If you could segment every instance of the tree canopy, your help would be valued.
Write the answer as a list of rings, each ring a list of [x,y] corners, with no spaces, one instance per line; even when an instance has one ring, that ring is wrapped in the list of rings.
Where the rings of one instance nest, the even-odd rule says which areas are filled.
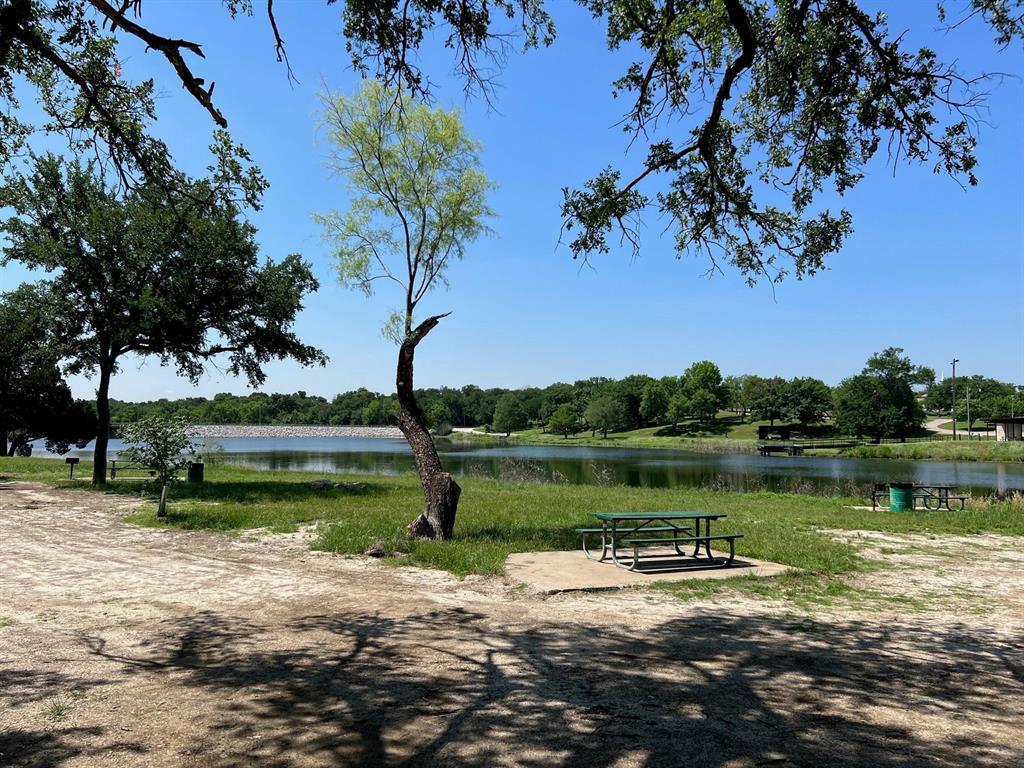
[[[844,193],[862,181],[869,163],[881,152],[892,166],[921,162],[968,185],[976,184],[975,127],[994,74],[965,72],[958,61],[944,62],[930,47],[913,48],[902,30],[889,28],[887,16],[860,0],[721,0],[681,3],[671,0],[576,0],[605,28],[608,49],[629,61],[611,85],[612,95],[625,106],[621,124],[630,141],[647,143],[644,161],[626,170],[599,160],[593,178],[578,189],[565,188],[562,212],[571,252],[582,259],[606,251],[617,237],[639,249],[639,218],[653,211],[666,218],[678,253],[706,257],[712,271],[731,264],[750,280],[815,274],[853,229],[853,214],[821,205],[825,191]],[[0,12],[0,99],[16,107],[16,82],[23,77],[41,97],[46,125],[72,141],[101,145],[122,176],[162,177],[169,166],[166,149],[146,132],[155,115],[154,83],[134,84],[123,78],[116,43],[131,38],[165,59],[177,79],[222,131],[230,118],[215,104],[214,85],[192,69],[203,56],[202,42],[163,35],[145,24],[142,0],[113,4],[105,0],[3,0]],[[556,28],[544,0],[409,0],[401,4],[359,0],[324,0],[340,7],[346,48],[355,70],[429,103],[436,85],[421,67],[420,49],[434,41],[452,51],[454,69],[470,93],[494,99],[496,75],[517,37],[524,47],[556,44]],[[938,6],[939,35],[952,32],[969,19],[989,25],[995,45],[1004,46],[1024,38],[1024,0],[967,0],[954,17]],[[252,199],[263,183],[243,150],[219,133],[217,159],[224,181]],[[0,112],[11,153],[39,127],[10,110]],[[265,7],[272,51],[290,76],[285,37],[270,0]],[[252,0],[227,0],[231,15],[255,13]],[[205,9],[193,17],[195,37],[202,36]]]
[[[99,375],[97,394],[98,437],[94,481],[105,481],[105,445],[109,427],[108,386],[120,360],[128,354],[157,356],[162,364],[173,364],[180,374],[196,381],[211,358],[226,354],[228,373],[244,375],[254,385],[264,381],[264,365],[272,359],[293,358],[304,364],[322,364],[327,360],[320,351],[299,341],[291,326],[305,296],[318,287],[307,263],[296,254],[275,262],[260,260],[252,226],[242,221],[234,205],[212,201],[205,181],[185,181],[197,194],[170,203],[162,187],[146,184],[121,195],[107,186],[91,165],[47,155],[37,159],[29,174],[5,185],[0,194],[15,213],[0,224],[9,241],[1,263],[14,260],[51,274],[47,305],[61,331],[61,355],[70,371]]]
[[[905,437],[920,429],[924,413],[912,386],[927,383],[934,379],[934,372],[929,368],[913,365],[901,348],[888,348],[869,358],[861,374],[846,379],[836,388],[834,398],[834,420],[839,431],[846,434],[876,437]]]
[[[29,452],[32,441],[44,439],[50,452],[65,453],[73,443],[82,447],[96,435],[95,412],[84,403],[75,401],[59,367],[61,356],[56,340],[57,332],[49,311],[47,293],[44,286],[26,284],[11,292],[0,295],[0,392],[0,455]]]

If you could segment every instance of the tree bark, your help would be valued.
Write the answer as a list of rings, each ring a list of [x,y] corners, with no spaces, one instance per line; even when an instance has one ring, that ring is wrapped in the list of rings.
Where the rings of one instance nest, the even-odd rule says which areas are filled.
[[[452,538],[461,489],[449,473],[444,471],[422,412],[413,392],[413,373],[415,348],[445,315],[428,318],[407,335],[399,350],[396,378],[396,385],[399,407],[398,424],[412,450],[424,493],[425,509],[408,527],[410,535],[415,538],[448,539]]]
[[[105,485],[107,478],[106,474],[107,450],[110,428],[109,385],[112,371],[112,365],[101,361],[99,384],[97,390],[97,435],[94,449],[92,485]]]

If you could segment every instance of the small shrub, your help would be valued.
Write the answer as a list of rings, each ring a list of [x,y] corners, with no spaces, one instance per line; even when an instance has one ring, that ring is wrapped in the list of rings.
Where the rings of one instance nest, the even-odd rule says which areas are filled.
[[[178,479],[180,472],[195,459],[196,449],[190,438],[190,426],[184,418],[154,416],[125,425],[122,433],[123,439],[129,446],[120,452],[130,462],[138,464],[150,470],[161,489],[158,516],[166,517],[166,497],[168,484]]]

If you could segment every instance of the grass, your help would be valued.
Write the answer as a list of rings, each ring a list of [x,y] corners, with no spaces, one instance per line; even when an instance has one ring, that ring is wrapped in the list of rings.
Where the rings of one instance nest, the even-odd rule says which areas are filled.
[[[16,623],[14,619],[6,616],[0,616],[0,628],[4,628],[12,626]]]
[[[473,435],[459,438],[475,441],[490,441],[503,440],[513,444],[528,444],[628,448],[650,448],[683,450],[706,453],[756,453],[756,424],[751,438],[741,435],[733,438],[727,432],[704,431],[698,428],[690,429],[684,424],[674,429],[670,426],[650,427],[619,432],[610,432],[607,438],[585,432],[566,438],[561,435],[545,432],[538,428],[522,430],[507,438],[501,435]]]
[[[998,442],[993,440],[955,441],[936,441],[860,446],[843,450],[841,455],[862,458],[884,458],[918,460],[981,461],[1020,462],[1024,461],[1024,442]]]
[[[51,700],[44,708],[42,713],[44,717],[54,722],[59,722],[66,719],[71,710],[70,704],[65,700],[61,698],[56,698]]]
[[[422,508],[421,488],[415,475],[361,478],[362,489],[315,490],[308,484],[319,474],[259,471],[223,465],[207,467],[207,483],[175,485],[166,521],[156,519],[154,499],[128,520],[143,526],[235,532],[250,529],[293,531],[304,525],[316,525],[315,549],[344,554],[360,554],[373,543],[381,540],[395,561],[442,569],[457,575],[501,573],[506,557],[512,552],[577,549],[579,540],[573,529],[587,522],[587,513],[600,510],[633,511],[696,509],[727,513],[728,518],[716,526],[716,533],[743,532],[737,554],[791,565],[801,571],[772,580],[730,579],[723,582],[698,582],[663,587],[681,596],[730,589],[776,595],[802,608],[838,600],[871,604],[882,597],[850,586],[842,577],[874,566],[859,556],[857,547],[820,532],[822,528],[941,534],[992,532],[1024,536],[1024,506],[1019,502],[977,503],[960,513],[917,512],[895,513],[850,508],[864,499],[768,493],[744,493],[688,488],[668,489],[511,483],[485,479],[459,478],[463,489],[455,540],[443,542],[409,540],[404,529]],[[67,481],[63,464],[51,459],[0,459],[0,473],[66,487],[89,488],[87,481]],[[108,486],[107,494],[146,495],[145,482],[119,481]]]

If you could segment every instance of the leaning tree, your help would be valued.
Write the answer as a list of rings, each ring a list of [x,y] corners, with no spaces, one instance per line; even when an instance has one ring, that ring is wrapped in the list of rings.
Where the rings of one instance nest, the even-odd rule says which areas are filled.
[[[263,365],[272,359],[293,358],[306,365],[326,362],[321,351],[302,343],[291,328],[305,296],[319,287],[308,265],[299,255],[290,255],[278,262],[260,261],[254,227],[242,220],[237,206],[213,193],[210,182],[178,178],[170,201],[163,185],[145,184],[122,195],[111,190],[90,166],[49,155],[37,158],[27,173],[0,188],[0,201],[14,211],[0,226],[9,242],[0,259],[0,265],[14,260],[51,274],[48,305],[62,336],[62,356],[71,372],[97,375],[96,405],[98,429],[94,455],[93,483],[106,482],[106,454],[110,425],[109,391],[111,379],[126,355],[156,356],[162,364],[173,364],[181,374],[196,382],[212,357],[226,355],[228,373],[245,375],[253,386],[265,381]]]
[[[417,103],[404,103],[405,94],[368,80],[354,97],[324,94],[324,126],[331,148],[325,164],[334,173],[348,180],[349,209],[317,216],[336,247],[337,264],[342,282],[371,294],[378,280],[395,284],[403,301],[385,325],[385,335],[399,345],[396,379],[399,407],[398,424],[413,451],[425,498],[424,512],[408,527],[412,536],[445,539],[451,538],[461,488],[443,468],[427,426],[427,420],[414,394],[413,371],[416,348],[449,312],[416,319],[419,303],[436,287],[448,284],[448,267],[465,255],[466,247],[487,230],[485,220],[492,214],[485,200],[491,185],[480,167],[479,144],[467,136],[458,113]]]

